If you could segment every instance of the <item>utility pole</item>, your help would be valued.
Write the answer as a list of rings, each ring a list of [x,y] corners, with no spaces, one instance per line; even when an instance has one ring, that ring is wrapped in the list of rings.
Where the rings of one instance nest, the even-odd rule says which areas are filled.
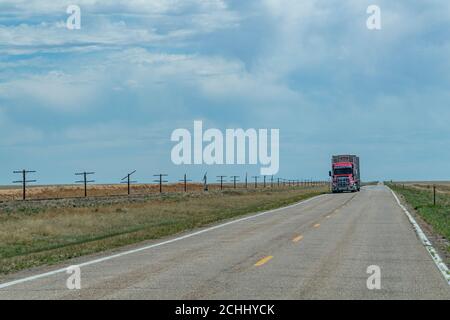
[[[121,183],[127,183],[127,192],[129,196],[131,193],[131,186],[129,186],[133,183],[135,183],[138,181],[132,181],[130,180],[131,176],[132,175],[137,171],[135,170],[132,172],[127,174],[127,176],[125,176],[122,180],[121,178]],[[127,181],[124,181],[125,180]]]
[[[237,187],[237,182],[240,177],[238,176],[232,176],[231,178],[233,179],[233,184],[235,190]]]
[[[158,182],[159,184],[159,192],[162,193],[162,184],[169,181],[165,180],[163,180],[164,177],[168,177],[168,175],[166,174],[157,174],[153,176],[155,177],[159,177],[159,179],[158,180],[154,180],[154,182]]]
[[[254,178],[255,182],[254,187],[255,185],[255,190],[258,186],[258,181],[259,177],[258,176],[254,176],[251,178]]]
[[[207,171],[204,175],[203,180],[204,190],[205,192],[208,191],[207,176]]]
[[[24,170],[17,171],[13,171],[14,174],[22,174],[22,180],[14,181],[12,182],[15,183],[21,183],[22,185],[22,198],[25,202],[26,198],[26,184],[29,183],[36,182],[36,180],[27,180],[26,175],[29,173],[34,173],[37,171],[28,170],[22,169]]]
[[[227,177],[228,176],[218,176],[216,177],[220,180],[217,180],[219,182],[220,181],[220,190],[223,190],[223,179]]]
[[[88,182],[87,177],[88,175],[92,175],[96,173],[94,172],[82,172],[80,173],[75,173],[76,176],[83,176],[83,180],[77,181],[74,183],[83,183],[84,185],[84,197],[87,197],[87,184],[95,182],[95,180],[89,180]]]
[[[191,182],[193,180],[188,180],[187,178],[187,174],[184,174],[184,176],[183,180],[179,180],[179,181],[184,183],[184,192],[187,192],[187,182]]]

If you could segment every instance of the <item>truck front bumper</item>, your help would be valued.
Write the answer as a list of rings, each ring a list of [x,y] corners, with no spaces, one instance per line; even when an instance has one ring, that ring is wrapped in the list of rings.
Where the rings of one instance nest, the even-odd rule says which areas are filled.
[[[348,185],[344,186],[340,185],[338,186],[333,186],[332,189],[333,192],[343,192],[347,191],[349,192],[353,191],[357,191],[358,189],[357,185],[351,185],[353,186]]]

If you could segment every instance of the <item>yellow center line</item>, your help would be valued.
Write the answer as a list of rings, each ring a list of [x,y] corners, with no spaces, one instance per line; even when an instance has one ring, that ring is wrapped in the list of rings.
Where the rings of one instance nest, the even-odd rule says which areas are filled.
[[[258,261],[255,265],[257,267],[261,266],[265,264],[270,261],[273,257],[274,256],[268,256]]]
[[[302,240],[304,238],[302,237],[304,236],[300,235],[296,237],[291,241],[296,242],[298,242]]]
[[[320,227],[320,224],[318,223],[316,224],[312,227],[316,228]]]

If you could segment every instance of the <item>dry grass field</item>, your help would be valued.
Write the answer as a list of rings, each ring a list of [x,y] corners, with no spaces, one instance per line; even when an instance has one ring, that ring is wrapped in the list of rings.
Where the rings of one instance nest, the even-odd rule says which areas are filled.
[[[433,186],[436,186],[436,191],[442,193],[450,193],[450,181],[413,181],[409,182],[396,182],[394,183],[400,186],[404,186],[418,189],[423,191],[432,190]]]
[[[4,202],[0,204],[0,275],[26,268],[47,264],[53,264],[67,259],[112,249],[146,240],[156,239],[245,214],[280,207],[328,191],[328,186],[263,189],[234,190],[181,193],[157,193],[152,189],[153,194],[129,197],[93,198],[69,200],[25,201]],[[48,197],[56,193],[63,194],[60,188],[37,188],[34,196]],[[108,192],[124,191],[113,187],[97,190],[97,195],[104,195]],[[66,192],[80,190],[62,188]]]
[[[84,197],[84,185],[54,185],[52,186],[28,186],[26,191],[28,199],[44,199],[67,198],[71,198]],[[127,195],[127,184],[116,184],[102,185],[96,184],[87,186],[88,196],[97,197],[103,197],[123,195]],[[4,187],[0,189],[0,201],[5,201],[18,200],[22,199],[22,189],[19,187]],[[153,184],[138,184],[132,185],[131,189],[133,194],[144,194],[159,193],[159,185]],[[183,184],[169,184],[163,186],[163,192],[182,192],[184,188]],[[203,187],[201,184],[189,184],[189,191],[201,191]],[[214,185],[213,184],[212,189],[218,189],[218,186]]]
[[[55,199],[78,198],[84,197],[84,185],[59,185],[35,186],[29,185],[26,190],[27,199],[34,200]],[[89,197],[102,197],[127,196],[127,184],[93,184],[87,186],[87,192]],[[4,186],[0,188],[0,201],[13,201],[22,199],[22,188],[17,186]],[[137,195],[156,194],[160,192],[158,184],[135,184],[131,186],[131,195]],[[176,192],[184,192],[184,183],[163,184],[163,193]],[[199,192],[203,191],[203,185],[199,183],[190,183],[186,186],[189,192]],[[220,190],[220,184],[208,184],[209,191]],[[233,189],[233,185],[229,183],[223,185],[224,190]],[[254,189],[254,182],[248,182],[248,189]],[[244,189],[243,183],[237,185],[237,189]],[[259,182],[258,188],[262,188],[262,182]],[[269,181],[266,186],[269,186]]]

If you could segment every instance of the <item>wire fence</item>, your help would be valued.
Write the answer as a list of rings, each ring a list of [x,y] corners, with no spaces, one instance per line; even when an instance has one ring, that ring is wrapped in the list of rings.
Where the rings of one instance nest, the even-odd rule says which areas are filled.
[[[391,184],[397,188],[402,189],[411,189],[420,191],[425,192],[429,194],[430,203],[434,206],[441,204],[448,204],[450,197],[450,183],[429,183],[425,182],[417,183],[419,182],[414,183],[408,182],[393,182],[392,180]]]

